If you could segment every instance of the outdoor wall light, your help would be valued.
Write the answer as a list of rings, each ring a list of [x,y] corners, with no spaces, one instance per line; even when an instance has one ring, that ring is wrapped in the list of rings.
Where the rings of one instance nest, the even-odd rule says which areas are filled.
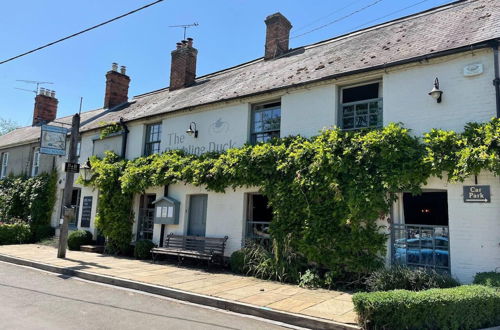
[[[186,132],[188,135],[193,136],[193,134],[196,139],[198,136],[198,132],[197,127],[195,122],[191,122],[187,131]]]
[[[437,77],[436,77],[434,82],[434,86],[430,92],[428,94],[438,102],[436,103],[441,103],[443,91],[439,89],[439,81]]]
[[[85,181],[89,181],[92,177],[92,167],[89,159],[87,159],[87,160],[83,165],[81,168],[82,172],[83,172],[83,176]]]

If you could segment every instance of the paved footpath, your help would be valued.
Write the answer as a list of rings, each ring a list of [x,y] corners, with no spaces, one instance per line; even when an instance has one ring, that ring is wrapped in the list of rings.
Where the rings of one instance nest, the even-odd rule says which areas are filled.
[[[299,314],[347,324],[356,324],[356,314],[353,309],[351,294],[344,292],[319,289],[313,290],[298,287],[224,272],[208,272],[203,269],[194,269],[171,264],[161,263],[153,264],[149,261],[144,261],[76,251],[68,251],[66,260],[56,258],[57,250],[49,246],[31,244],[29,245],[16,245],[0,246],[0,254],[65,268],[140,282],[228,300],[280,311]]]

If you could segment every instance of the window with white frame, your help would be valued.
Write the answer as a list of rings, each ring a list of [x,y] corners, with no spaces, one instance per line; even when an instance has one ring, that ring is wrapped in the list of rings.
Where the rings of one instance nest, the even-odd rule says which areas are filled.
[[[39,148],[35,148],[34,150],[32,164],[32,171],[31,175],[33,176],[37,176],[39,174],[40,162],[40,152]]]
[[[160,123],[154,123],[156,124],[151,124],[146,126],[146,135],[145,142],[144,155],[147,156],[157,153],[160,153],[161,135],[161,128],[162,124]]]
[[[251,120],[251,143],[266,142],[275,137],[280,137],[281,106],[281,102],[279,101],[269,103],[254,105],[252,109]]]
[[[380,82],[376,82],[374,83],[345,87],[341,88],[340,99],[340,109],[339,113],[340,127],[345,130],[353,130],[365,128],[373,128],[382,127],[383,123],[382,91]]]
[[[8,170],[9,153],[7,151],[6,153],[2,153],[1,162],[0,178],[4,178],[7,176]]]

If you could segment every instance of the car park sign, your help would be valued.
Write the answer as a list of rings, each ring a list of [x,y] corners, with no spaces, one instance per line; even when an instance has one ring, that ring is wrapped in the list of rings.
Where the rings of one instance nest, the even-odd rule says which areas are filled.
[[[469,203],[490,203],[491,201],[490,190],[490,186],[488,185],[473,185],[469,186],[464,186],[463,189],[464,202]]]

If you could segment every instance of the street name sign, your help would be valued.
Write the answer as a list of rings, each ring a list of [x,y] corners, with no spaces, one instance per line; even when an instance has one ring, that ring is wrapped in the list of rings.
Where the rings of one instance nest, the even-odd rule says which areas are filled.
[[[469,186],[463,186],[463,192],[464,202],[469,203],[490,203],[491,201],[490,190],[490,186],[488,185],[473,185]]]

